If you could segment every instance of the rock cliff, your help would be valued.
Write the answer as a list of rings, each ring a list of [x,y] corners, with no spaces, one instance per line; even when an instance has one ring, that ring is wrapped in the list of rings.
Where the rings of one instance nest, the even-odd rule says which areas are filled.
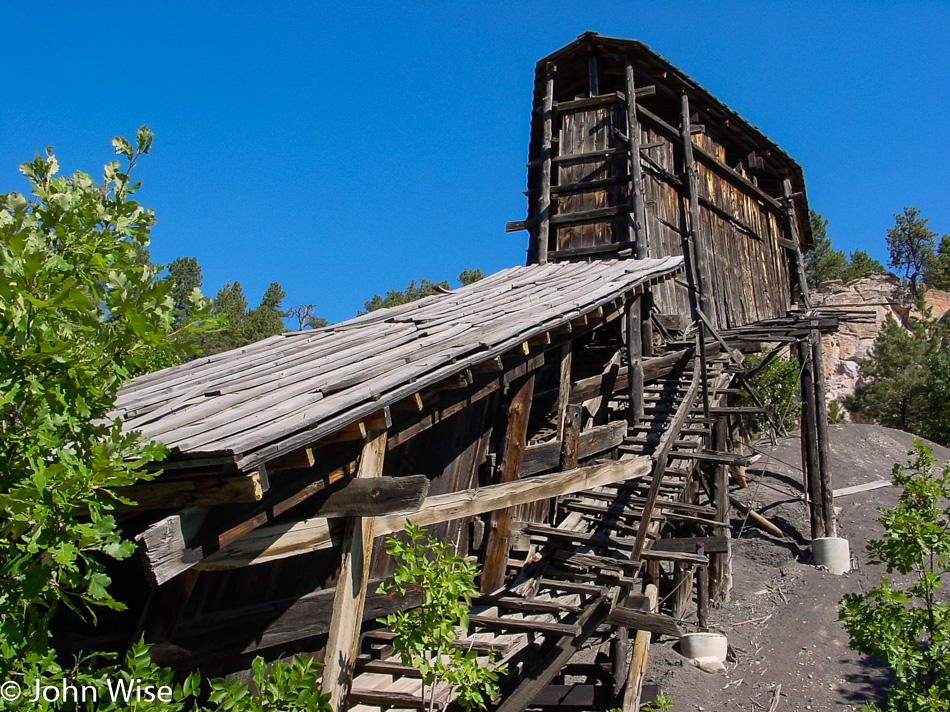
[[[913,306],[909,290],[893,275],[875,274],[844,284],[839,281],[825,282],[811,294],[816,305],[873,312],[874,323],[842,323],[838,332],[823,339],[823,357],[827,391],[829,402],[853,393],[859,379],[858,360],[866,357],[889,313],[903,325],[910,315],[921,316]],[[950,312],[950,292],[932,289],[926,292],[925,300],[935,318],[942,318]]]

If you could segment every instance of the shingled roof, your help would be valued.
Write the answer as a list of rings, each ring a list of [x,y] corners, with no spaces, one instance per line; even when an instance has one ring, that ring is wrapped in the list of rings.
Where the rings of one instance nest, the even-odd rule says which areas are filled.
[[[591,263],[561,263],[509,268],[466,287],[393,308],[383,309],[322,329],[281,334],[250,345],[136,378],[119,392],[115,416],[124,419],[126,428],[168,445],[174,457],[231,456],[244,470],[316,440],[480,362],[492,359],[545,332],[563,326],[625,294],[671,277],[682,266],[682,257],[641,260],[603,260]]]

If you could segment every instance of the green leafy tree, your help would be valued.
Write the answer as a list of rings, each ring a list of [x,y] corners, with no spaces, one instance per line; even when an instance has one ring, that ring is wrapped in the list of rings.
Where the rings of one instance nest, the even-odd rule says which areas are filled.
[[[452,551],[448,543],[434,539],[421,528],[407,521],[405,529],[408,543],[395,536],[386,539],[386,552],[403,562],[394,572],[392,582],[383,583],[378,591],[405,596],[410,586],[422,586],[424,600],[420,607],[406,611],[399,611],[380,620],[394,632],[393,650],[401,656],[402,664],[416,668],[423,677],[422,700],[431,712],[436,709],[436,687],[441,681],[451,686],[450,697],[464,709],[485,708],[498,693],[497,680],[504,667],[454,644],[460,629],[467,628],[472,595],[477,591],[474,582],[479,567]]]
[[[795,403],[800,390],[799,372],[797,362],[780,354],[771,360],[756,373],[752,380],[752,384],[763,400],[768,414],[755,414],[743,417],[750,434],[757,437],[766,434],[774,423],[787,431],[797,427],[799,413]],[[745,358],[745,366],[750,370],[760,365],[769,352],[764,351],[758,354],[751,354]],[[739,406],[753,407],[757,404],[743,389],[739,397]]]
[[[890,257],[889,266],[904,270],[904,275],[909,281],[911,291],[914,295],[917,290],[917,284],[926,266],[933,257],[936,234],[927,227],[928,219],[920,217],[919,209],[911,207],[905,207],[902,214],[894,214],[896,225],[887,231],[887,241]]]
[[[950,565],[950,463],[945,464],[941,473],[936,472],[931,450],[917,441],[908,466],[895,465],[893,475],[894,485],[903,489],[898,504],[891,510],[882,510],[878,521],[884,528],[885,538],[867,542],[867,549],[871,564],[885,564],[888,577],[898,572],[904,579],[897,582],[883,576],[880,585],[863,594],[847,594],[841,602],[839,617],[851,639],[851,647],[866,654],[880,656],[893,671],[896,681],[889,691],[886,709],[898,712],[933,712],[950,710],[950,604],[939,594]],[[877,710],[876,705],[867,705],[866,710]]]
[[[877,260],[869,256],[867,252],[863,250],[855,250],[850,253],[847,264],[841,273],[841,280],[846,283],[863,277],[869,274],[882,274],[887,272],[883,264]]]
[[[877,336],[868,357],[859,361],[861,380],[852,396],[846,399],[845,404],[848,409],[887,426],[930,437],[940,442],[947,442],[941,414],[946,414],[948,405],[940,398],[950,387],[946,348],[946,327],[930,319],[910,319],[907,328],[902,327],[890,314]]]
[[[926,264],[923,277],[926,284],[930,287],[943,290],[950,290],[950,235],[943,235],[935,251]]]
[[[135,145],[118,136],[112,143],[121,159],[106,163],[101,183],[80,172],[61,177],[52,150],[19,167],[31,186],[32,200],[15,192],[0,197],[0,519],[0,673],[50,664],[49,621],[60,603],[83,615],[93,615],[96,607],[122,608],[107,591],[110,580],[102,559],[128,557],[134,546],[121,538],[110,510],[117,497],[111,492],[146,476],[141,466],[164,456],[164,449],[134,433],[123,433],[120,422],[109,419],[117,389],[134,375],[150,369],[157,360],[187,354],[188,344],[167,337],[196,329],[208,315],[208,302],[193,294],[189,306],[192,321],[175,328],[171,284],[158,279],[155,267],[142,258],[155,217],[131,198],[139,186],[129,175],[152,144],[152,134],[145,126],[137,132]]]
[[[809,287],[816,288],[823,282],[834,279],[840,279],[847,266],[847,259],[843,252],[833,249],[831,240],[827,234],[828,221],[815,211],[811,211],[810,220],[814,243],[815,247],[804,255],[804,267]]]

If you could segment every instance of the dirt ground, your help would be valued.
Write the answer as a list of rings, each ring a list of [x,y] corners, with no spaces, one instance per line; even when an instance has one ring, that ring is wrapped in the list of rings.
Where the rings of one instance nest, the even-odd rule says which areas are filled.
[[[898,492],[892,486],[837,498],[839,535],[850,541],[854,570],[840,577],[814,567],[811,557],[807,513],[801,498],[800,444],[797,433],[773,445],[761,443],[762,458],[748,469],[748,488],[734,491],[788,534],[780,540],[734,517],[733,582],[730,602],[710,610],[710,628],[727,634],[734,659],[726,662],[726,673],[706,673],[675,652],[673,639],[654,640],[649,653],[647,682],[654,682],[674,700],[676,710],[771,710],[786,712],[805,710],[853,710],[866,701],[883,702],[888,676],[880,662],[851,650],[837,617],[839,600],[846,592],[863,592],[877,584],[884,568],[868,566],[864,543],[883,533],[876,521],[878,507],[890,508],[897,502]],[[915,437],[897,430],[867,425],[842,425],[830,427],[834,489],[890,478],[893,463],[906,461]],[[950,459],[950,450],[934,445],[934,456],[939,460]]]

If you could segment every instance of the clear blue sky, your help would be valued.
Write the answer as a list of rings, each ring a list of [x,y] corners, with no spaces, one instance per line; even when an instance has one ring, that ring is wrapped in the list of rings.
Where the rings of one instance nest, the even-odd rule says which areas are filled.
[[[804,166],[811,205],[830,220],[830,235],[839,250],[862,248],[886,262],[884,234],[904,205],[916,205],[938,233],[950,232],[950,60],[950,3],[944,2],[624,2],[378,3],[263,2],[190,0],[147,3],[7,2],[0,56],[6,87],[0,100],[0,191],[27,189],[15,166],[52,144],[64,169],[96,173],[111,156],[110,139],[147,123],[156,133],[155,148],[141,166],[141,202],[158,213],[152,248],[156,262],[195,255],[203,268],[207,295],[229,280],[239,280],[254,304],[270,281],[280,281],[290,295],[284,304],[315,303],[318,313],[335,322],[352,316],[372,294],[406,286],[411,278],[453,279],[464,266],[492,272],[524,261],[526,233],[505,234],[504,222],[525,217],[525,167],[533,70],[536,60],[588,30],[643,41],[765,132]]]

